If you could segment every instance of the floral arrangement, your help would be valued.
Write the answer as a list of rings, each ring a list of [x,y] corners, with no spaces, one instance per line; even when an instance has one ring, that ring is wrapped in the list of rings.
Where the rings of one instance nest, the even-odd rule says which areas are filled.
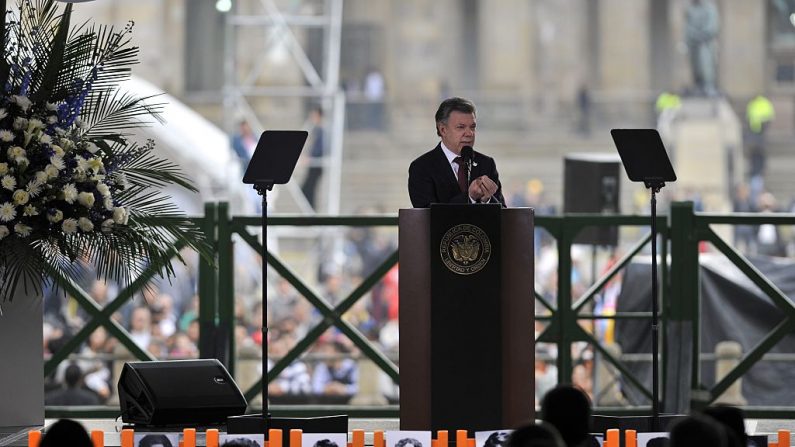
[[[126,284],[146,268],[154,268],[161,276],[172,277],[171,259],[179,258],[178,246],[189,246],[205,254],[203,233],[157,189],[174,184],[196,191],[175,165],[152,154],[156,144],[151,140],[142,145],[130,140],[129,130],[159,121],[162,104],[147,104],[151,98],[137,98],[119,91],[119,83],[130,76],[130,66],[137,62],[137,47],[130,46],[131,22],[122,30],[84,25],[70,29],[71,3],[64,7],[52,0],[18,0],[16,12],[6,11],[6,0],[2,0],[2,56],[0,60],[0,269],[0,302],[11,298],[20,285],[37,291],[55,276],[71,277],[76,259],[84,259],[96,265],[98,275]]]

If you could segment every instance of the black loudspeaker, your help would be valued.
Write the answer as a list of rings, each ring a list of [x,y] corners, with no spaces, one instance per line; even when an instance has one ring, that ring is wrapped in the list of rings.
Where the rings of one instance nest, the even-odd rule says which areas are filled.
[[[619,177],[621,162],[618,155],[608,154],[572,154],[565,157],[564,182],[564,213],[583,213],[616,214],[620,213],[620,177]],[[584,228],[575,239],[575,243],[582,244],[606,246],[616,246],[618,239],[618,229],[615,225]]]
[[[224,366],[216,359],[138,362],[129,362],[124,365],[118,384],[118,390],[123,422],[144,426],[189,425],[209,425],[226,422],[226,417],[244,414],[247,404],[246,399]]]

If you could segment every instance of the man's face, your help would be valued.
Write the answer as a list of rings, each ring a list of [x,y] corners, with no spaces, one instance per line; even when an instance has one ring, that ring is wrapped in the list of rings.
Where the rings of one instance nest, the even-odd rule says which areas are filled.
[[[465,113],[452,111],[446,124],[443,123],[439,125],[439,131],[442,141],[446,147],[457,154],[460,154],[461,150],[464,146],[474,146],[475,141],[476,123],[475,115],[471,113]]]

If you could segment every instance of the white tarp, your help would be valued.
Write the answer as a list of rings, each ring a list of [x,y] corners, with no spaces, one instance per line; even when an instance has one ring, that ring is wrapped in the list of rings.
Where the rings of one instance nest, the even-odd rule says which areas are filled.
[[[169,159],[179,165],[184,173],[199,190],[199,194],[193,194],[181,188],[172,188],[166,191],[188,215],[203,215],[203,202],[212,201],[229,201],[232,214],[253,214],[254,210],[250,185],[242,185],[242,171],[240,163],[232,149],[229,136],[209,121],[172,96],[164,93],[161,89],[142,79],[133,77],[120,85],[120,89],[139,97],[161,95],[149,101],[151,103],[165,103],[162,114],[166,124],[154,122],[151,126],[135,131],[135,138],[141,145],[149,138],[155,140],[157,154]]]

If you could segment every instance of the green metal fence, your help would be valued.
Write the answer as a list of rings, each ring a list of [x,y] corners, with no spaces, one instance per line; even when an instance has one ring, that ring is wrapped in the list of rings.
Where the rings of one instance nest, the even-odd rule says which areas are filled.
[[[795,308],[787,297],[756,270],[749,262],[711,229],[712,224],[795,224],[795,215],[714,215],[694,212],[692,202],[673,203],[670,216],[657,216],[661,258],[671,262],[661,262],[662,385],[662,396],[678,409],[703,406],[711,402],[754,365],[778,341],[795,328]],[[650,311],[609,315],[595,314],[587,310],[599,292],[650,243],[651,238],[646,229],[650,222],[648,216],[570,215],[560,216],[537,216],[535,226],[544,229],[555,239],[558,253],[556,307],[536,293],[538,319],[548,323],[536,341],[557,344],[558,381],[569,382],[574,366],[570,345],[576,342],[587,342],[621,374],[623,380],[650,398],[652,390],[577,322],[584,320],[617,319],[651,319]],[[749,352],[735,369],[709,390],[700,390],[700,350],[697,337],[690,337],[688,343],[672,345],[666,341],[682,332],[698,335],[698,245],[700,241],[709,241],[778,304],[785,318],[759,345]],[[236,236],[255,251],[262,252],[257,230],[261,221],[259,217],[230,216],[227,203],[208,203],[205,207],[205,216],[194,219],[207,233],[217,257],[217,269],[200,261],[198,276],[199,292],[200,356],[221,358],[233,372],[236,366],[234,355],[234,241]],[[348,337],[366,357],[398,383],[398,367],[356,328],[342,318],[398,261],[396,250],[336,306],[329,305],[312,287],[271,252],[268,257],[269,266],[287,281],[316,308],[323,318],[268,372],[269,381],[300,356],[329,328],[335,327]],[[572,267],[571,248],[578,233],[587,226],[639,227],[639,239],[626,249],[616,264],[598,278],[581,296],[572,297]],[[92,318],[76,335],[45,364],[45,374],[49,374],[84,342],[97,327],[103,326],[139,360],[154,360],[153,356],[135,344],[127,331],[110,317],[154,274],[148,271],[103,308],[70,280],[59,281],[66,290]],[[310,227],[398,226],[397,216],[286,217],[269,217],[269,226]],[[398,407],[290,407],[270,406],[272,413],[279,415],[316,415],[342,411],[358,417],[398,417]],[[118,407],[65,408],[47,407],[47,417],[114,417],[118,415]],[[670,383],[673,376],[680,382],[679,374],[683,365],[690,371],[689,390],[674,392]],[[794,409],[749,409],[750,416],[789,417]],[[648,411],[647,407],[597,409],[606,414],[636,414]],[[261,380],[244,393],[249,400],[262,390]]]

